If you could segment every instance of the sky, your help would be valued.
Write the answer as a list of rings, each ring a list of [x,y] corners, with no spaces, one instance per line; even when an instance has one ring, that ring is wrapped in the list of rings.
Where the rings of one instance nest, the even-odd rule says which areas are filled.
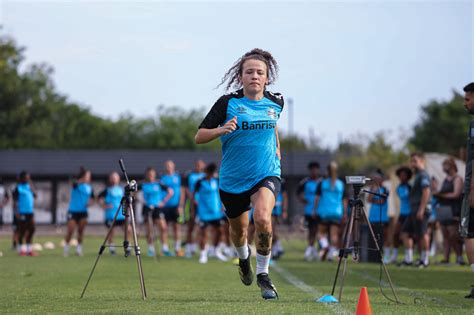
[[[90,107],[93,112],[104,117],[115,118],[126,111],[141,117],[155,114],[157,105],[180,106],[190,109],[204,107],[208,110],[224,90],[216,87],[227,69],[244,53],[256,47],[271,51],[280,66],[279,80],[269,90],[282,93],[286,99],[293,99],[295,132],[304,137],[314,133],[324,146],[335,147],[340,140],[357,138],[359,134],[371,135],[380,130],[388,132],[394,144],[400,143],[400,137],[406,137],[420,116],[420,107],[433,99],[446,100],[452,96],[453,90],[461,91],[464,85],[474,80],[474,5],[472,1],[204,1],[22,1],[0,0],[0,21],[3,33],[13,36],[26,50],[26,64],[44,62],[50,64],[55,70],[53,79],[57,89],[71,100]],[[284,109],[279,125],[280,130],[288,131],[288,106]]]

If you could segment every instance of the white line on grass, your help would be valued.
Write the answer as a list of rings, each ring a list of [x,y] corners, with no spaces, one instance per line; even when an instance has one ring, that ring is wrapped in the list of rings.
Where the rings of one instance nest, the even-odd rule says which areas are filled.
[[[322,293],[318,290],[310,286],[295,276],[285,269],[276,264],[272,264],[272,270],[276,271],[281,276],[288,282],[302,291],[310,294],[316,297],[322,296]],[[333,303],[321,303],[328,307],[330,310],[336,314],[353,314],[353,312],[346,309],[339,304]]]
[[[420,291],[416,291],[406,287],[401,287],[393,284],[395,291],[399,290],[400,291],[406,291],[409,295],[415,299],[419,299],[422,305],[427,303],[423,303],[426,301],[434,302],[438,304],[446,307],[462,309],[463,307],[459,305],[450,304],[442,299],[438,297],[434,297],[426,294]],[[378,284],[379,282],[379,278],[373,276],[363,272],[352,270],[348,271],[359,276],[367,280],[374,282]],[[390,290],[387,294],[388,296],[392,297],[392,293],[389,286],[389,283],[382,279],[381,285]],[[414,303],[415,305],[418,303]]]

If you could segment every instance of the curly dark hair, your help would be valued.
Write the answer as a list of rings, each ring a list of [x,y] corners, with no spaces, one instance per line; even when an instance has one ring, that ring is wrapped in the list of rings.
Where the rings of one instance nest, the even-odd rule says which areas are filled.
[[[278,66],[277,62],[274,58],[270,52],[257,48],[255,48],[250,51],[246,53],[236,61],[230,69],[226,73],[217,87],[219,87],[227,82],[226,87],[226,91],[233,87],[239,89],[242,87],[242,83],[240,80],[243,70],[243,66],[246,61],[251,59],[256,60],[264,61],[267,67],[268,85],[273,84],[276,80],[278,76]]]

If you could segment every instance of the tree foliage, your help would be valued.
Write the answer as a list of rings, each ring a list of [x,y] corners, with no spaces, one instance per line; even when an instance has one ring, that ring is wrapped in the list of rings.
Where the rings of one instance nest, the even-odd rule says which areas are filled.
[[[420,121],[414,126],[413,135],[409,140],[409,144],[420,150],[427,152],[437,152],[458,155],[460,149],[465,147],[468,129],[471,118],[466,112],[463,106],[463,96],[453,90],[453,95],[451,99],[447,101],[438,101],[434,100],[423,106],[421,110],[421,116]]]

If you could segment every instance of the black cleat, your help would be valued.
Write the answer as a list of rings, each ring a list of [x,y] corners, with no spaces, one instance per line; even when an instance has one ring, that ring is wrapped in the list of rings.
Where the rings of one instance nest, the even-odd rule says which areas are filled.
[[[413,263],[411,262],[407,262],[404,260],[396,265],[398,266],[396,267],[409,267],[413,266]]]
[[[239,265],[238,263],[240,279],[244,285],[249,286],[252,284],[253,280],[253,271],[250,260],[251,256],[251,249],[249,245],[248,247],[248,251],[249,253],[247,259],[240,259],[239,257]]]
[[[261,290],[262,297],[266,300],[273,299],[278,299],[278,294],[275,287],[272,282],[267,273],[262,273],[257,275],[257,284]]]
[[[428,267],[429,264],[425,264],[422,260],[418,260],[415,264],[415,266],[419,268],[419,269],[423,269]]]

